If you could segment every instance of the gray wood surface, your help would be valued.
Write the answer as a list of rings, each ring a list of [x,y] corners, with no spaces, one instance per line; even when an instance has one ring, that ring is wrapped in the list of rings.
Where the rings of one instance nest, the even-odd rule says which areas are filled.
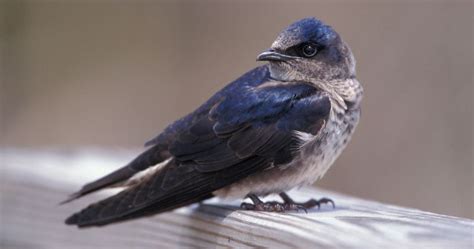
[[[44,150],[40,151],[7,149],[3,147],[0,151],[1,180],[0,219],[0,249],[19,248],[167,248],[228,248],[270,247],[274,248],[473,248],[474,226],[473,220],[437,214],[360,199],[337,193],[315,188],[305,188],[290,192],[295,199],[302,200],[313,197],[331,197],[336,203],[336,210],[328,206],[307,212],[271,213],[238,210],[238,201],[233,202],[213,200],[200,205],[195,205],[160,215],[101,228],[81,229],[64,225],[63,221],[68,215],[93,201],[100,199],[112,191],[106,191],[63,206],[56,205],[82,184],[118,167],[133,156],[134,151],[87,150],[73,151]]]

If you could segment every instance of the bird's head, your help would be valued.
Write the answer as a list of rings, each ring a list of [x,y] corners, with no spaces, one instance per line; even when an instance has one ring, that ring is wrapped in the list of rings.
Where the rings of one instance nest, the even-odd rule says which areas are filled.
[[[351,51],[345,42],[343,42],[338,33],[318,19],[314,18],[304,18],[292,24],[280,33],[272,45],[270,49],[260,54],[257,58],[258,61],[269,61],[271,74],[276,79],[286,81],[303,81],[336,80],[349,78],[355,76],[355,61]]]

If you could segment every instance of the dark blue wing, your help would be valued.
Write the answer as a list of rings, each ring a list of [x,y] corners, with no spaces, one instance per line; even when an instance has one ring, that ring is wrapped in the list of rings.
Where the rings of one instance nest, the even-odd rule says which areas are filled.
[[[250,157],[264,157],[275,165],[286,163],[292,159],[291,145],[299,142],[294,135],[295,131],[309,132],[315,134],[327,118],[330,110],[330,102],[327,96],[309,84],[301,83],[293,83],[273,82],[269,81],[268,86],[262,85],[255,87],[247,87],[237,92],[223,96],[220,102],[214,106],[207,116],[203,116],[197,119],[186,129],[180,132],[169,148],[171,153],[178,161],[185,162],[191,161],[196,169],[202,172],[212,172],[230,167]]]

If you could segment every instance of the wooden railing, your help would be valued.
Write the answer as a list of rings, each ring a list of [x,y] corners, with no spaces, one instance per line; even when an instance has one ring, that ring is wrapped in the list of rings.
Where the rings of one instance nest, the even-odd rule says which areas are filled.
[[[398,248],[473,248],[474,226],[473,220],[443,215],[365,200],[316,188],[306,188],[289,193],[297,200],[305,200],[309,198],[330,197],[336,202],[336,208],[326,206],[308,212],[274,213],[247,211],[238,210],[238,202],[224,203],[213,200],[200,205],[194,205],[156,216],[99,228],[80,229],[64,225],[63,220],[71,213],[98,199],[103,198],[106,193],[96,194],[63,206],[57,204],[83,183],[100,176],[130,159],[132,155],[129,151],[114,152],[99,150],[68,151],[46,150],[39,151],[8,149],[0,149],[1,182],[0,249],[19,248],[25,249],[56,248],[196,248],[243,248],[256,247],[279,248],[375,248],[379,249]]]

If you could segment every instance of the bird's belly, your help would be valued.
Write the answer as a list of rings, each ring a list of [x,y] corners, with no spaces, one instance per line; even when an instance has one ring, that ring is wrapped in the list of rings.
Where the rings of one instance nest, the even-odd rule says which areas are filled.
[[[224,198],[241,198],[250,193],[258,195],[264,195],[286,191],[296,187],[313,183],[324,175],[336,159],[340,154],[347,144],[358,121],[359,116],[359,112],[339,119],[338,120],[337,115],[332,115],[324,129],[316,136],[307,136],[308,140],[304,143],[291,163],[281,166],[276,166],[262,172],[257,173],[219,190],[214,192],[215,195]]]

